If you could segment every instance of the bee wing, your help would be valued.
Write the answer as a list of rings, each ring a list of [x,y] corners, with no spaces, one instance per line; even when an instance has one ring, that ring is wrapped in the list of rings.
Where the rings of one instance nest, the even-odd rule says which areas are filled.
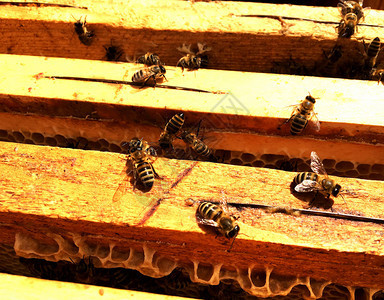
[[[311,192],[316,191],[321,189],[321,187],[316,181],[308,180],[304,180],[303,182],[295,186],[295,191],[298,192]]]
[[[312,151],[311,154],[311,168],[316,174],[325,175],[327,176],[327,174],[323,165],[319,157],[316,152]]]
[[[317,114],[316,113],[312,113],[312,117],[314,117],[314,119],[312,121],[312,125],[316,131],[319,131],[320,129],[320,123],[317,117]]]
[[[223,191],[221,191],[222,195],[222,197],[220,201],[220,205],[223,210],[225,214],[228,214],[228,206],[227,201],[225,195]]]
[[[189,54],[193,54],[191,55],[195,54],[191,51],[190,47],[191,49],[191,45],[189,45],[187,46],[184,42],[182,46],[183,47],[178,47],[177,50],[181,52],[182,52]]]
[[[202,215],[197,215],[197,222],[200,224],[208,226],[217,227],[218,227],[218,223],[212,220],[206,219],[201,216]]]

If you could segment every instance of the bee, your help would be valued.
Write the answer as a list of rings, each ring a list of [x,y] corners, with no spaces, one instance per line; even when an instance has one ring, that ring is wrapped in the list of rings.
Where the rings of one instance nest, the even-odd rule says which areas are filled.
[[[320,124],[314,111],[314,105],[317,101],[309,94],[300,104],[296,105],[291,115],[291,117],[278,127],[279,130],[282,125],[284,125],[292,120],[290,131],[291,134],[294,135],[300,134],[306,127],[314,115],[316,120],[315,119],[314,126],[316,131],[320,131]]]
[[[198,48],[198,52],[194,53],[191,49],[191,45],[186,46],[184,43],[182,47],[177,48],[178,51],[186,53],[186,55],[179,60],[176,66],[180,66],[184,72],[185,67],[188,71],[196,70],[200,68],[201,67],[206,67],[208,64],[208,59],[207,55],[202,54],[211,50],[210,46],[206,48],[204,44],[199,43],[197,44]]]
[[[219,233],[230,239],[233,238],[233,241],[230,247],[229,252],[232,247],[234,241],[239,232],[240,228],[236,221],[234,217],[229,215],[227,208],[227,203],[225,199],[222,199],[219,206],[210,202],[201,202],[199,205],[197,210],[198,214],[197,221],[201,224],[215,227]]]
[[[329,53],[326,53],[323,49],[323,53],[327,61],[327,64],[330,65],[334,64],[342,57],[342,53],[341,46],[339,45],[335,45]]]
[[[160,147],[163,149],[169,149],[172,145],[172,141],[174,140],[175,136],[180,130],[184,123],[185,118],[183,113],[180,113],[175,115],[169,120],[160,136],[159,141]]]
[[[375,37],[368,46],[367,50],[366,51],[365,68],[368,70],[372,70],[376,63],[376,60],[380,50],[380,41],[379,37]]]
[[[138,83],[142,82],[144,87],[151,78],[154,82],[154,86],[156,85],[156,81],[157,79],[162,77],[166,79],[165,75],[166,71],[163,65],[154,65],[147,68],[145,68],[138,70],[133,74],[132,78],[132,82]]]
[[[371,78],[377,80],[378,80],[378,85],[381,81],[384,85],[382,78],[383,80],[384,73],[384,69],[376,69],[372,71]]]
[[[81,42],[82,43],[87,46],[90,46],[92,42],[95,35],[92,31],[87,30],[86,25],[86,16],[84,19],[84,22],[81,21],[81,18],[74,23],[74,25],[75,31],[78,36],[78,37]]]
[[[303,172],[296,175],[294,179],[295,187],[295,191],[300,192],[312,192],[314,191],[319,192],[326,196],[329,199],[331,195],[336,198],[340,193],[342,187],[333,180],[329,178],[321,161],[316,152],[312,151],[311,154],[311,168],[313,172]]]
[[[357,27],[358,21],[356,14],[352,13],[347,13],[340,22],[338,26],[337,25],[339,37],[350,38],[353,34],[354,36],[355,30],[357,33]]]
[[[364,12],[362,6],[363,2],[362,0],[358,2],[356,1],[350,1],[340,0],[340,2],[337,6],[340,12],[342,17],[346,16],[348,13],[352,13],[356,15],[357,19],[358,22],[364,19]],[[364,9],[368,9],[370,8],[366,8]]]
[[[154,53],[147,52],[146,54],[142,56],[137,59],[136,63],[144,64],[148,66],[157,65],[162,65],[162,64],[158,55]]]
[[[95,268],[90,256],[88,258],[88,263],[87,263],[85,258],[84,257],[77,263],[76,263],[70,258],[75,267],[75,281],[81,283],[92,283],[95,277]]]
[[[358,23],[364,19],[364,12],[362,6],[363,1],[346,1],[342,0],[337,5],[339,10],[341,14],[342,19],[337,27],[338,29],[339,37],[349,38],[357,31],[357,27]],[[370,9],[366,8],[364,9]]]
[[[121,57],[123,56],[124,52],[119,46],[111,45],[109,46],[103,46],[106,51],[106,53],[105,57],[107,60],[108,61],[120,61]]]
[[[198,137],[200,126],[201,121],[198,126],[198,128],[196,134],[188,131],[183,131],[178,138],[182,139],[196,154],[202,157],[204,157],[213,162],[217,162],[217,158],[213,155],[212,150],[200,139]]]
[[[130,159],[133,165],[134,175],[134,188],[135,190],[137,180],[136,173],[139,178],[143,184],[147,189],[151,189],[154,183],[155,176],[160,178],[152,165],[151,158],[157,155],[155,149],[149,145],[146,141],[142,140],[135,137],[128,144],[128,159]]]

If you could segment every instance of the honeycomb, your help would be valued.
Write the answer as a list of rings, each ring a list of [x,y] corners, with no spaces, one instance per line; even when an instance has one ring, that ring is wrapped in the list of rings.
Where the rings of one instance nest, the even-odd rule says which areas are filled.
[[[106,151],[120,153],[126,153],[126,146],[121,146],[124,142],[115,143],[104,139],[100,139],[96,141],[90,141],[83,137],[66,137],[59,134],[52,136],[44,136],[43,134],[35,132],[25,132],[0,130],[0,140],[4,141],[53,146],[77,149],[88,150]],[[294,158],[282,155],[253,153],[247,153],[217,149],[213,149],[216,157],[223,163],[235,165],[276,169],[299,172],[310,171],[310,158]],[[347,161],[336,161],[332,159],[322,158],[322,161],[328,174],[341,177],[359,178],[373,180],[384,180],[384,164],[363,164]],[[174,153],[164,155],[170,158],[187,159],[199,159],[182,149],[175,149]],[[161,149],[157,149],[160,157],[162,154]]]
[[[15,237],[14,255],[10,249],[2,248],[11,256],[19,255],[21,264],[33,274],[43,278],[95,284],[120,288],[134,289],[152,292],[209,299],[226,299],[230,294],[230,299],[239,299],[280,298],[289,295],[283,299],[363,299],[382,299],[383,291],[371,289],[339,286],[326,281],[317,281],[307,277],[283,276],[274,273],[272,268],[267,267],[263,270],[255,269],[251,263],[247,269],[239,269],[235,266],[207,265],[194,261],[182,264],[160,256],[143,241],[141,249],[130,248],[128,252],[124,252],[113,244],[108,245],[89,243],[86,236],[75,234],[71,234],[65,238],[59,234],[47,233],[47,236],[56,241],[56,246],[46,246],[41,244],[26,233],[17,233]],[[86,262],[88,273],[79,275],[81,269],[76,267],[82,261]],[[95,266],[95,270],[89,266]]]

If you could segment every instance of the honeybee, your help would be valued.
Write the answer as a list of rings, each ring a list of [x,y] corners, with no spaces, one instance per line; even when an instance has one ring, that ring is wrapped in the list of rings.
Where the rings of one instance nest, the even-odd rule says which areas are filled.
[[[134,188],[135,190],[137,179],[136,174],[147,189],[151,189],[154,183],[155,175],[157,178],[161,178],[156,172],[152,165],[151,158],[157,155],[155,149],[149,145],[145,140],[139,139],[135,137],[128,144],[128,159],[130,159],[133,165],[134,183]]]
[[[377,70],[373,70],[372,73],[371,78],[377,80],[378,80],[378,85],[381,81],[384,84],[382,81],[384,74],[384,69],[375,69]]]
[[[229,250],[231,249],[234,241],[239,232],[240,228],[236,221],[234,217],[228,214],[227,203],[225,199],[222,199],[219,206],[210,202],[203,202],[199,205],[197,210],[198,214],[197,219],[200,224],[205,225],[212,226],[216,228],[219,233],[230,239],[233,238],[233,241]]]
[[[142,56],[137,59],[136,63],[144,64],[148,66],[158,65],[162,65],[162,64],[158,55],[154,53],[147,52],[146,54]]]
[[[202,140],[198,138],[199,129],[200,127],[200,122],[196,134],[188,131],[183,131],[178,138],[182,139],[197,155],[207,158],[208,160],[213,162],[217,162],[217,158],[213,155],[212,151]]]
[[[124,52],[119,46],[111,45],[109,46],[103,46],[106,51],[106,55],[105,56],[108,62],[109,61],[119,61],[122,56],[123,56]]]
[[[210,46],[206,48],[204,44],[198,43],[197,44],[198,48],[198,52],[194,53],[191,49],[191,45],[186,46],[184,43],[182,47],[177,48],[178,51],[186,53],[186,55],[179,60],[176,66],[180,66],[184,71],[185,67],[188,71],[196,70],[200,68],[201,67],[206,67],[208,64],[208,59],[207,55],[202,54],[211,50]]]
[[[295,187],[295,191],[300,192],[311,192],[316,191],[321,193],[329,199],[331,195],[336,198],[340,193],[342,187],[333,180],[329,178],[321,161],[316,152],[312,151],[311,154],[311,168],[313,172],[303,172],[296,175],[294,179]]]
[[[74,25],[75,31],[78,36],[78,37],[81,42],[82,43],[87,46],[90,46],[92,42],[95,35],[92,31],[87,30],[86,25],[86,15],[84,18],[84,22],[81,21],[81,18],[74,23]]]
[[[323,49],[323,53],[327,61],[328,66],[329,65],[332,65],[336,63],[342,56],[343,51],[341,50],[341,46],[339,45],[335,45],[329,53],[326,53]]]
[[[317,101],[309,94],[300,104],[296,105],[291,115],[291,117],[279,126],[278,129],[283,125],[291,121],[292,120],[290,131],[291,134],[294,135],[300,134],[306,127],[311,119],[315,116],[314,127],[316,131],[320,131],[320,124],[314,111],[314,105]]]
[[[184,123],[185,118],[183,113],[180,113],[175,115],[169,120],[160,136],[159,141],[160,147],[163,149],[168,149],[172,146],[172,142],[176,136],[175,136],[180,130]]]
[[[339,37],[350,38],[353,34],[354,36],[355,30],[357,33],[357,23],[358,23],[356,14],[352,13],[347,13],[340,22],[338,26],[337,26]]]
[[[95,268],[90,256],[88,258],[88,264],[86,261],[84,257],[77,263],[73,262],[71,258],[72,263],[75,265],[75,280],[76,282],[85,283],[92,283],[94,279],[95,275]]]
[[[364,19],[364,12],[362,6],[363,1],[347,1],[341,0],[338,4],[339,11],[340,11],[342,19],[337,27],[338,31],[340,37],[350,38],[357,30],[357,26],[360,21]]]
[[[379,37],[375,37],[368,46],[367,50],[366,51],[365,68],[368,70],[372,70],[376,63],[376,60],[380,50],[380,41]]]
[[[151,78],[154,82],[154,87],[156,84],[157,79],[162,77],[166,79],[165,75],[166,71],[163,65],[154,65],[147,68],[145,68],[138,70],[133,74],[132,78],[132,82],[140,83],[141,82],[143,83],[143,87]]]
[[[346,16],[348,13],[352,13],[356,15],[357,19],[358,22],[364,19],[364,15],[363,8],[362,9],[363,2],[362,0],[357,2],[358,1],[350,1],[340,0],[340,2],[337,6],[340,12],[342,17]],[[370,8],[366,8],[364,9],[368,9]]]

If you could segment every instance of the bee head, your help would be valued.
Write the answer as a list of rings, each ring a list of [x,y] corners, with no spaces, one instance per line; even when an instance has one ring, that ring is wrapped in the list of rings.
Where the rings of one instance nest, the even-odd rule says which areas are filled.
[[[166,72],[166,70],[163,65],[159,65],[160,72],[163,74],[167,73]]]
[[[315,98],[310,95],[308,95],[308,97],[307,95],[305,99],[308,101],[312,102],[314,105],[316,102]]]
[[[227,237],[229,238],[233,238],[237,236],[239,232],[240,228],[239,225],[235,225],[235,226],[232,230],[227,233]]]
[[[338,184],[336,184],[332,191],[332,196],[337,197],[341,190],[341,186]]]
[[[142,142],[141,140],[137,138],[133,138],[129,143],[129,153],[132,153],[138,150],[141,150],[142,148]]]
[[[197,68],[200,68],[202,60],[200,57],[195,56],[190,60],[192,61],[192,65]]]

